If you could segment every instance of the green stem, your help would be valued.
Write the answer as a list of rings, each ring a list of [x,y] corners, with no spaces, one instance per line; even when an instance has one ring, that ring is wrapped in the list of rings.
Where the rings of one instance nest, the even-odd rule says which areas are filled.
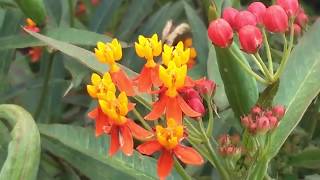
[[[240,60],[232,51],[232,50],[229,51],[232,53],[236,60],[243,69],[252,76],[256,78],[256,79],[262,83],[267,84],[269,83],[264,79],[262,78],[261,77],[251,70],[250,66],[249,66]]]
[[[253,55],[251,55],[251,56],[255,63],[259,68],[261,72],[262,72],[265,77],[267,73],[265,72],[262,66],[255,56]]]
[[[73,0],[68,0],[69,5],[70,19],[70,26],[73,27],[74,25],[74,13],[73,4]]]
[[[267,67],[264,63],[259,53],[257,53],[252,57],[255,57],[259,62],[262,66],[262,67],[266,74],[267,78],[269,81],[270,82],[274,81],[273,80],[273,78]]]
[[[152,131],[152,129],[149,125],[144,119],[138,111],[137,111],[134,107],[133,112],[138,119],[141,123],[147,130]]]
[[[280,77],[283,72],[289,58],[289,56],[293,47],[294,37],[293,18],[292,20],[291,18],[290,23],[290,36],[289,45],[288,49],[285,49],[285,52],[281,61],[280,67],[278,69],[275,75],[275,78],[273,79],[277,80]]]
[[[55,52],[54,52],[52,53],[51,53],[48,60],[48,64],[46,69],[45,76],[43,82],[43,86],[38,105],[34,114],[34,119],[37,120],[40,114],[44,104],[46,97],[48,89],[49,80],[51,75],[51,71],[53,63],[54,55],[55,57]]]
[[[190,119],[185,119],[185,121],[184,121],[188,127],[188,130],[195,134],[196,135],[198,136],[196,137],[201,137],[202,135],[199,131],[189,120]]]
[[[180,163],[179,162],[178,160],[174,159],[174,164],[175,168],[179,174],[182,178],[184,180],[192,180],[192,179],[187,173]]]
[[[214,122],[214,117],[213,117],[214,115],[212,107],[212,101],[211,99],[207,94],[205,98],[207,103],[209,114],[208,125],[206,130],[206,134],[209,136],[213,135],[212,134]]]
[[[262,31],[264,39],[264,45],[267,56],[268,61],[269,71],[271,74],[272,76],[273,74],[273,65],[271,51],[268,40],[267,35],[265,29],[266,28],[262,28]]]
[[[201,118],[197,118],[199,119],[200,128],[202,132],[203,137],[205,141],[204,143],[207,148],[210,155],[211,156],[215,166],[219,172],[223,180],[229,180],[230,179],[229,174],[218,157],[218,156],[215,151],[212,147],[212,146],[209,139],[206,134],[203,124],[202,120]]]

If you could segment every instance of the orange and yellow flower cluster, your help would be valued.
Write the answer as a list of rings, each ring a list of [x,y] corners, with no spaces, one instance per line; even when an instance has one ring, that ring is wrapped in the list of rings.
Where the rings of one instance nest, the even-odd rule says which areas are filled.
[[[110,135],[111,139],[109,154],[114,155],[120,149],[128,156],[132,155],[134,146],[133,137],[144,142],[136,148],[139,152],[146,155],[150,155],[157,151],[161,152],[158,162],[158,175],[162,179],[169,175],[173,166],[175,156],[186,164],[201,165],[203,162],[201,155],[191,147],[184,146],[182,143],[187,134],[187,129],[184,129],[183,116],[194,117],[199,117],[203,115],[203,108],[197,108],[198,105],[203,107],[202,100],[196,101],[198,104],[190,104],[189,98],[196,99],[201,98],[199,94],[205,91],[195,91],[202,85],[204,88],[211,87],[211,93],[213,90],[212,82],[204,79],[195,81],[188,77],[187,72],[188,68],[187,65],[190,58],[194,57],[194,53],[181,42],[175,46],[163,45],[156,34],[149,38],[140,35],[134,46],[137,55],[146,62],[138,76],[130,79],[118,63],[122,58],[122,47],[116,38],[107,43],[98,42],[94,51],[99,62],[107,64],[110,70],[101,76],[93,72],[91,79],[91,84],[87,86],[88,94],[93,98],[97,99],[98,105],[89,113],[89,117],[95,120],[96,128],[96,137],[105,134]],[[156,100],[152,105],[152,109],[144,118],[144,120],[159,120],[164,114],[166,121],[159,124],[166,124],[167,126],[158,125],[153,129],[147,130],[141,127],[131,119],[127,117],[128,112],[134,109],[134,104],[129,102],[128,96],[137,96],[144,93],[154,96]]]

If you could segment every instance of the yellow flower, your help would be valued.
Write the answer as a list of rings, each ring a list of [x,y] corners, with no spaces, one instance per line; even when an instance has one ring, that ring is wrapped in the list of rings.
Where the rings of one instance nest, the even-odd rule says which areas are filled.
[[[27,26],[36,27],[37,26],[35,22],[30,18],[27,18],[26,21]]]
[[[118,41],[117,39],[113,39],[111,43],[107,43],[99,42],[97,44],[97,48],[95,48],[95,54],[98,60],[103,63],[107,63],[110,67],[110,72],[117,72],[119,69],[118,64],[117,66],[116,61],[119,61],[122,57],[122,49],[121,45]]]
[[[138,42],[135,42],[135,47],[136,53],[139,57],[144,58],[147,60],[146,66],[149,67],[153,67],[157,64],[154,61],[153,57],[159,56],[161,54],[162,50],[162,46],[161,39],[159,42],[157,34],[154,34],[151,38],[147,38],[141,35],[138,38]]]
[[[156,126],[156,134],[158,142],[167,149],[172,149],[176,147],[179,143],[183,136],[183,131],[184,133],[183,127],[182,125],[178,125],[174,119],[173,118],[169,118],[167,121],[167,127],[165,128],[159,125]]]
[[[127,120],[126,116],[129,110],[128,107],[128,100],[127,96],[125,92],[121,92],[117,98],[116,97],[115,92],[109,91],[108,91],[106,95],[106,96],[105,100],[99,100],[99,103],[102,110],[113,122],[119,125],[120,125],[124,124]]]
[[[180,41],[175,47],[171,47],[165,44],[164,46],[164,50],[162,54],[162,58],[163,64],[168,65],[170,61],[174,61],[177,66],[179,67],[184,65],[187,64],[190,57],[190,48],[184,48],[183,42]]]
[[[168,64],[168,66],[166,70],[163,66],[160,66],[159,71],[159,77],[161,81],[162,81],[164,86],[168,88],[167,92],[166,90],[166,95],[171,97],[175,97],[177,94],[177,89],[178,89],[184,86],[187,73],[187,66],[185,65],[180,66],[182,67],[177,67],[177,66],[174,61],[170,61]]]
[[[107,91],[116,92],[116,89],[114,84],[112,81],[110,74],[108,72],[104,74],[102,80],[101,78],[98,74],[94,73],[92,74],[91,79],[92,85],[87,85],[87,91],[89,95],[93,98],[104,99],[106,96]]]

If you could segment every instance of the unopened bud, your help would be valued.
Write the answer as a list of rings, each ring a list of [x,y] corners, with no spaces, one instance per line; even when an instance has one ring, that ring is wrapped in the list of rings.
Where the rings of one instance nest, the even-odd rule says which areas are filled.
[[[273,114],[278,118],[280,119],[284,116],[285,112],[285,110],[284,106],[280,105],[276,105],[278,106],[274,106],[272,110]]]
[[[256,53],[258,51],[262,44],[263,40],[262,34],[260,30],[260,29],[255,26],[251,25],[246,25],[239,30],[239,39],[241,47],[241,50],[247,53],[252,54]]]
[[[235,17],[234,22],[235,20],[235,27],[238,32],[242,27],[243,27],[247,25],[250,25],[255,26],[257,24],[257,20],[255,15],[248,11],[240,11]]]
[[[266,7],[263,3],[259,2],[255,2],[251,3],[248,7],[248,11],[249,11],[256,16],[256,17],[258,24],[262,24],[263,22],[263,17],[266,11]]]
[[[293,16],[297,15],[297,14],[299,10],[299,5],[298,0],[277,0],[277,4],[281,6],[285,11],[288,15],[289,16]]]
[[[232,28],[235,28],[235,20],[234,22],[235,17],[239,12],[238,10],[231,7],[228,7],[224,9],[223,12],[222,16],[223,18],[224,19],[230,24]]]
[[[205,112],[205,109],[203,104],[201,100],[202,99],[196,98],[191,98],[193,99],[189,99],[187,102],[190,107],[195,111],[201,114],[202,116]]]
[[[225,20],[220,18],[211,22],[208,29],[208,35],[213,44],[219,47],[224,48],[230,46],[233,40],[233,31],[229,23]]]
[[[277,5],[273,5],[269,7],[268,7],[264,17],[263,22],[267,30],[274,33],[284,33],[288,28],[288,17],[285,11],[281,6]]]

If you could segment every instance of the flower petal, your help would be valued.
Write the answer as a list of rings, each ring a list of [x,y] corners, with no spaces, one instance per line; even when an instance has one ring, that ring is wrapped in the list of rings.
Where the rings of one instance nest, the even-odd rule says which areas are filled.
[[[153,104],[152,110],[148,115],[144,117],[147,120],[155,120],[159,118],[164,112],[166,108],[166,105],[168,100],[167,96],[163,95],[164,96],[161,96],[159,100]]]
[[[190,117],[197,117],[201,116],[201,113],[194,111],[185,101],[181,96],[177,96],[178,103],[181,109],[184,113],[185,114]]]
[[[117,152],[120,146],[119,139],[119,131],[118,127],[114,126],[113,126],[110,133],[111,135],[111,142],[109,151],[109,155],[112,156]]]
[[[177,157],[183,162],[186,164],[196,165],[200,165],[204,163],[204,161],[201,155],[195,150],[193,148],[181,145],[179,145],[175,147],[174,150],[173,150],[176,156]]]
[[[151,79],[154,86],[161,86],[162,84],[162,83],[159,77],[159,67],[157,64],[157,66],[151,69]]]
[[[95,108],[91,111],[88,113],[88,117],[92,119],[95,119],[98,115],[98,107]]]
[[[158,160],[157,165],[157,169],[158,175],[160,178],[161,179],[165,179],[170,173],[172,169],[173,165],[173,156],[171,152],[164,149]]]
[[[157,140],[152,140],[154,141],[148,141],[138,146],[137,149],[141,154],[150,155],[151,155],[156,152],[160,150],[161,150],[162,147]]]
[[[130,156],[133,154],[133,140],[132,135],[129,128],[126,126],[121,126],[120,128],[122,140],[122,142],[120,142],[121,148],[122,151],[125,155]]]
[[[172,98],[168,98],[169,100],[167,101],[166,116],[167,119],[171,118],[175,119],[178,124],[182,124],[182,112],[180,107],[178,103],[178,101],[176,97]]]
[[[149,131],[145,130],[145,129],[138,125],[132,120],[128,119],[126,124],[129,128],[131,132],[134,137],[140,140],[143,140],[148,139],[153,136],[153,133]]]
[[[151,73],[152,68],[149,68],[144,66],[139,76],[138,81],[138,88],[140,92],[148,92],[150,91],[152,86]]]
[[[119,71],[111,73],[112,80],[113,80],[116,85],[119,89],[120,91],[124,91],[129,96],[134,96],[135,94],[133,87],[133,83],[132,82],[125,73],[121,70],[119,70]]]

